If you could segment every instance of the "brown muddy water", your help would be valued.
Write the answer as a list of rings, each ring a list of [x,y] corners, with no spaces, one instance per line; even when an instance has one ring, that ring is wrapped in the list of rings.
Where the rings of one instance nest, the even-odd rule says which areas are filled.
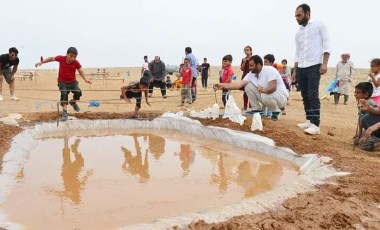
[[[295,180],[299,172],[298,167],[294,164],[216,141],[191,136],[172,131],[144,130],[129,130],[117,135],[103,134],[101,130],[95,136],[81,132],[80,136],[58,133],[37,140],[39,145],[31,151],[29,160],[16,178],[17,182],[1,207],[8,222],[16,223],[27,229],[113,229],[130,224],[149,223],[156,219],[209,209],[222,205],[228,205],[270,190],[275,187]]]

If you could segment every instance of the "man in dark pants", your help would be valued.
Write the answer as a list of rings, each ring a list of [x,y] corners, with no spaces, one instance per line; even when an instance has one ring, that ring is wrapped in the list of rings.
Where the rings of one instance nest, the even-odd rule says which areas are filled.
[[[11,100],[16,100],[18,102],[19,98],[15,96],[14,91],[15,91],[15,87],[14,80],[15,80],[14,76],[17,71],[19,62],[18,54],[18,50],[14,47],[11,47],[8,54],[6,54],[0,55],[0,101],[3,101],[2,88],[3,79],[5,78],[5,80],[9,85],[10,92],[11,96]]]
[[[210,74],[210,65],[207,61],[207,58],[204,58],[204,63],[202,63],[201,68],[202,83],[202,87],[205,89],[207,88],[207,84],[208,78]]]
[[[165,80],[166,72],[165,62],[161,61],[159,56],[155,56],[155,59],[150,63],[149,68],[151,79],[150,77],[149,91],[149,95],[147,96],[151,97],[153,92],[153,88],[155,87],[159,87],[161,89],[161,93],[163,98],[166,98],[166,84]]]
[[[300,27],[295,37],[296,45],[296,54],[294,68],[294,72],[292,76],[292,82],[297,78],[303,100],[304,108],[306,115],[306,122],[298,124],[297,126],[303,129],[305,133],[312,135],[320,134],[320,112],[319,89],[319,84],[321,76],[327,72],[327,66],[330,54],[329,40],[327,30],[322,22],[310,20],[310,7],[306,4],[301,4],[296,8],[295,15],[297,21]]]

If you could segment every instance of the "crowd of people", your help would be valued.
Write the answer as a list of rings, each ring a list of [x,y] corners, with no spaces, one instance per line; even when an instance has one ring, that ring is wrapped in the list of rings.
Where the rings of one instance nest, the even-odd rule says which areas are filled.
[[[285,108],[289,102],[289,92],[297,87],[301,93],[306,121],[296,125],[306,133],[312,135],[320,135],[321,111],[321,105],[319,95],[320,76],[326,73],[331,50],[329,37],[326,26],[322,22],[311,20],[311,8],[306,4],[300,4],[295,11],[295,19],[300,26],[295,36],[296,50],[294,68],[290,68],[286,59],[282,59],[281,63],[275,63],[275,58],[273,54],[268,54],[262,57],[253,54],[252,46],[245,46],[244,51],[245,55],[241,61],[240,68],[242,72],[241,81],[232,81],[236,77],[232,67],[233,57],[229,54],[222,57],[222,69],[220,73],[219,83],[214,85],[214,90],[222,89],[222,96],[223,106],[225,106],[230,90],[243,90],[243,110],[247,110],[245,115],[252,115],[256,113],[264,113],[264,109],[271,111],[270,117],[273,121],[277,121],[280,115],[285,113]],[[163,98],[167,98],[167,89],[181,91],[181,106],[195,102],[197,98],[197,78],[199,70],[201,76],[202,90],[207,89],[211,66],[204,57],[202,65],[197,65],[197,60],[192,51],[192,47],[185,47],[185,57],[174,82],[167,75],[165,64],[158,55],[149,63],[148,56],[144,56],[144,61],[141,71],[141,80],[133,81],[121,87],[121,93],[120,98],[130,103],[132,98],[136,99],[135,113],[137,114],[141,107],[142,93],[144,93],[146,104],[150,106],[148,98],[152,97],[154,88],[159,87]],[[368,82],[362,82],[355,86],[355,96],[360,110],[358,123],[359,128],[354,138],[354,143],[367,150],[373,150],[380,141],[380,91],[380,59],[376,58],[371,61],[371,71],[368,75]],[[87,79],[77,58],[78,52],[75,47],[70,47],[65,55],[60,55],[43,59],[34,65],[37,67],[52,61],[59,62],[58,85],[61,94],[60,101],[63,110],[62,121],[68,120],[67,106],[71,105],[77,113],[81,110],[76,102],[82,95],[75,74],[77,70],[86,83],[91,84],[91,80]],[[343,104],[347,106],[354,69],[354,65],[350,58],[350,53],[341,53],[341,59],[337,64],[333,87],[327,90],[334,95],[334,103],[338,105],[341,95],[343,95]],[[0,100],[3,100],[2,88],[3,78],[9,85],[11,100],[20,100],[15,94],[14,76],[17,71],[19,62],[18,51],[15,47],[11,47],[8,54],[0,55]],[[70,101],[68,96],[71,91],[73,97]]]

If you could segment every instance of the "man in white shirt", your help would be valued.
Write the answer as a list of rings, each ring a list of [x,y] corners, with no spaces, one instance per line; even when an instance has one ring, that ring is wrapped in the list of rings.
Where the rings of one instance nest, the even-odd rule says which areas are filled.
[[[245,76],[243,80],[239,82],[225,83],[219,83],[215,85],[215,89],[219,89],[238,90],[244,87],[246,93],[248,97],[253,111],[247,112],[247,115],[252,115],[253,113],[262,112],[262,107],[268,107],[272,112],[271,120],[277,121],[282,108],[284,108],[287,103],[288,91],[287,91],[280,74],[274,67],[270,66],[264,66],[263,61],[260,56],[254,54],[249,60],[249,66],[250,72]]]
[[[312,21],[310,19],[310,7],[306,4],[301,4],[296,8],[295,15],[297,21],[300,27],[295,37],[296,47],[296,51],[294,68],[294,72],[292,76],[293,81],[297,78],[303,100],[304,108],[306,115],[306,122],[296,125],[304,130],[304,132],[313,135],[320,134],[320,112],[319,89],[319,84],[321,76],[327,72],[327,66],[330,54],[329,40],[327,30],[322,22]]]
[[[144,72],[149,72],[149,65],[148,56],[145,55],[144,58],[144,62],[142,66],[141,72],[141,76],[145,75],[144,74]]]

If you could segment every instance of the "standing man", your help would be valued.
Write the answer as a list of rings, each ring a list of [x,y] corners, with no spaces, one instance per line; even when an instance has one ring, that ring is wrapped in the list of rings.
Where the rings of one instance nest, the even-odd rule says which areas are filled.
[[[161,89],[161,93],[163,98],[167,98],[166,93],[166,84],[165,80],[166,72],[165,62],[161,61],[159,56],[155,56],[155,59],[151,62],[149,66],[150,76],[149,92],[148,96],[152,98],[153,89],[154,87],[158,87]]]
[[[197,84],[196,79],[198,74],[197,65],[196,57],[192,54],[192,48],[190,47],[186,47],[185,49],[186,59],[187,57],[190,61],[190,67],[192,70],[192,100],[194,101],[196,100],[197,90]]]
[[[4,54],[0,55],[0,101],[3,100],[2,87],[3,79],[4,77],[9,86],[11,96],[11,100],[19,101],[18,100],[20,99],[14,95],[15,88],[14,81],[15,80],[14,75],[17,71],[19,62],[18,54],[18,51],[15,47],[11,47],[8,54]]]
[[[336,68],[336,76],[338,77],[339,81],[339,86],[337,94],[334,94],[334,103],[337,104],[339,103],[339,98],[342,93],[344,96],[344,105],[348,104],[349,93],[350,83],[352,80],[352,75],[354,68],[354,64],[349,60],[350,58],[350,54],[348,53],[343,53],[341,56],[341,61],[338,62]]]
[[[142,66],[141,72],[141,76],[143,76],[145,71],[149,71],[149,65],[148,56],[145,55],[144,58],[144,62]]]
[[[204,58],[204,63],[202,63],[201,68],[202,83],[202,87],[205,89],[207,88],[207,83],[208,77],[210,74],[210,65],[211,64],[207,63],[207,58]]]
[[[304,129],[304,132],[308,134],[315,135],[320,134],[320,112],[319,89],[320,77],[327,72],[327,66],[330,54],[329,40],[327,30],[325,26],[322,22],[310,20],[310,7],[306,4],[301,4],[296,8],[295,17],[300,27],[295,37],[296,47],[296,51],[294,68],[294,72],[292,76],[292,82],[297,78],[303,100],[304,109],[306,114],[306,122],[296,125],[300,128]]]

